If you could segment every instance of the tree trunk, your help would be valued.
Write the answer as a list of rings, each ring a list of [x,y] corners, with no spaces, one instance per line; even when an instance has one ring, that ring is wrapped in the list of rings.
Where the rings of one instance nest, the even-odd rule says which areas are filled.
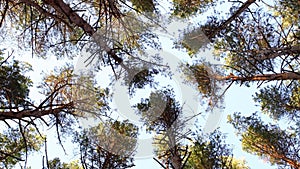
[[[167,132],[169,144],[169,146],[171,154],[170,160],[172,168],[171,166],[171,168],[176,169],[182,169],[182,161],[178,146],[176,143],[176,136],[175,131],[171,130],[173,129],[171,127],[168,132]]]

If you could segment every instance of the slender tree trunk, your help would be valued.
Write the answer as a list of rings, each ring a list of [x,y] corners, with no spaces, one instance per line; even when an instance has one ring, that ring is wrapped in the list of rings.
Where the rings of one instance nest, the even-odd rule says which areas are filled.
[[[169,146],[171,154],[170,160],[171,164],[172,167],[170,168],[177,169],[182,169],[182,159],[180,154],[179,149],[176,143],[176,135],[174,130],[173,132],[171,128],[170,131],[167,132],[168,136]]]

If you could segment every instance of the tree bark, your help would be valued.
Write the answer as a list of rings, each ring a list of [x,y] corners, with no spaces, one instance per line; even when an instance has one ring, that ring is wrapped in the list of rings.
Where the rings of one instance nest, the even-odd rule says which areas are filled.
[[[216,80],[223,81],[221,80],[234,81],[239,81],[243,82],[248,81],[268,81],[285,80],[300,80],[300,72],[283,72],[285,73],[271,74],[267,74],[255,75],[247,77],[236,76],[232,74],[228,75],[229,76],[212,75],[211,78]]]
[[[0,120],[16,119],[20,119],[28,117],[33,117],[40,118],[46,115],[51,115],[49,114],[56,115],[60,113],[65,110],[69,110],[74,108],[73,106],[73,102],[69,102],[71,103],[60,105],[62,106],[57,106],[56,108],[52,108],[52,106],[50,105],[46,107],[49,109],[42,108],[44,109],[39,109],[39,108],[32,110],[27,110],[15,112],[16,111],[0,111]]]
[[[168,132],[167,133],[169,150],[171,155],[170,159],[171,165],[173,169],[182,169],[182,160],[181,156],[179,152],[179,148],[177,144],[176,143],[176,135],[174,130],[172,129],[174,128],[170,128]]]
[[[265,145],[257,143],[252,143],[254,142],[250,143],[254,145],[251,145],[259,149],[260,149],[261,153],[266,154],[271,157],[279,161],[284,161],[289,165],[296,169],[299,169],[300,167],[300,162],[298,162],[298,161],[288,157],[284,154],[280,154],[277,149],[270,145]]]

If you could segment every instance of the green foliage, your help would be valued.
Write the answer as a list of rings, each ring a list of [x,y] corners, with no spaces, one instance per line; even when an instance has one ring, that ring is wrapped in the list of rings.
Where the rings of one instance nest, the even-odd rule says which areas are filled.
[[[276,164],[279,166],[291,166],[296,168],[300,166],[299,163],[300,159],[298,156],[298,152],[300,149],[299,134],[285,130],[282,130],[279,126],[270,124],[264,124],[259,117],[255,114],[248,117],[244,117],[239,114],[241,113],[237,113],[232,117],[228,117],[229,121],[234,127],[237,131],[237,134],[241,136],[242,140],[242,146],[244,150],[248,152],[259,156],[267,159],[272,164]]]
[[[134,166],[133,161],[133,157],[135,149],[136,144],[136,140],[138,132],[138,128],[132,124],[127,121],[120,122],[118,121],[111,121],[105,124],[100,123],[99,125],[84,131],[80,134],[75,134],[77,135],[74,141],[80,144],[81,159],[81,162],[84,168],[100,168],[98,169],[107,168],[129,168]]]
[[[156,76],[159,72],[159,70],[155,69],[145,69],[141,71],[140,71],[131,78],[129,78],[130,82],[126,82],[129,80],[125,79],[125,83],[129,83],[128,88],[129,86],[129,92],[132,93],[134,92],[134,90],[143,88],[147,85],[149,84],[152,87],[156,85],[158,83],[154,81],[155,74]],[[132,76],[131,74],[130,77]]]
[[[166,88],[166,89],[159,90],[151,93],[149,98],[141,100],[141,103],[138,103],[136,106],[139,111],[138,113],[142,114],[142,119],[145,124],[147,127],[148,131],[156,131],[156,133],[161,133],[158,131],[167,131],[167,130],[172,128],[172,124],[173,125],[178,122],[178,118],[182,112],[181,107],[177,101],[175,99],[174,91]]]
[[[186,79],[187,83],[189,83],[194,86],[197,86],[196,90],[197,89],[201,95],[203,100],[207,103],[208,107],[208,109],[215,108],[223,108],[222,105],[224,96],[223,93],[225,89],[223,84],[227,84],[225,80],[223,80],[225,76],[222,76],[224,71],[224,70],[217,65],[213,65],[209,63],[200,61],[198,64],[197,62],[192,65],[187,64],[187,65],[183,67],[183,72],[184,76]]]
[[[277,39],[282,36],[283,32],[274,32],[276,29],[275,25],[268,23],[271,22],[277,22],[274,20],[270,21],[273,16],[258,9],[252,17],[247,13],[241,14],[241,20],[237,19],[232,22],[228,27],[220,32],[220,38],[216,40],[215,46],[220,51],[220,55],[225,58],[225,65],[232,71],[242,76],[250,76],[254,74],[260,74],[274,70],[274,58],[268,57],[269,53],[262,51],[270,48],[270,46],[279,46]],[[265,16],[258,20],[257,18],[261,16]],[[259,25],[261,24],[265,25],[262,27]],[[265,57],[267,59],[261,59]]]
[[[269,86],[260,90],[260,92],[256,94],[254,100],[261,104],[261,108],[263,112],[267,114],[272,118],[276,120],[278,120],[284,117],[288,117],[290,120],[297,121],[300,115],[299,113],[300,107],[300,94],[299,81],[295,81],[290,83],[287,87],[283,87]]]
[[[299,50],[289,50],[294,46],[299,46],[299,28],[294,25],[299,25],[299,17],[296,12],[299,6],[299,2],[293,1],[290,3],[282,1],[271,10],[280,10],[282,11],[275,14],[263,8],[253,8],[253,12],[246,11],[246,8],[237,13],[236,12],[245,4],[249,3],[250,1],[243,3],[233,3],[230,12],[227,16],[228,20],[224,19],[220,16],[209,16],[205,24],[201,24],[194,30],[202,30],[208,39],[212,40],[218,58],[224,58],[225,64],[229,71],[241,77],[249,77],[260,74],[279,72],[278,70],[289,70],[293,71],[297,70]],[[189,33],[183,33],[183,46],[192,54],[198,51],[199,47],[195,47],[196,45],[200,46],[204,39],[201,34],[202,33]],[[294,11],[288,14],[293,17],[293,22],[289,24],[285,24],[283,19],[287,18],[283,11]],[[196,39],[199,35],[200,39]],[[250,85],[247,83],[242,83],[243,84]]]
[[[129,0],[131,1],[134,8],[140,12],[154,12],[155,8],[155,1],[153,0]]]
[[[231,164],[232,169],[249,169],[251,168],[247,165],[247,161],[244,159],[239,159],[233,158]]]
[[[65,66],[56,70],[55,70],[49,74],[45,75],[43,83],[39,87],[44,95],[49,98],[46,103],[50,105],[66,105],[70,104],[72,106],[66,110],[58,115],[50,118],[54,124],[58,122],[62,126],[61,130],[66,134],[72,131],[74,126],[73,123],[76,123],[75,118],[77,119],[90,117],[91,118],[97,118],[105,115],[110,108],[108,105],[108,100],[110,96],[109,89],[104,89],[97,85],[94,74],[90,74],[88,73],[75,75],[73,67]],[[64,123],[60,123],[61,120]]]
[[[49,169],[83,169],[83,168],[79,162],[78,160],[72,161],[69,163],[62,163],[58,157],[54,158],[54,159],[49,161],[48,163],[49,165]]]
[[[26,127],[28,128],[22,128],[21,132],[20,129],[10,128],[6,130],[0,134],[0,167],[10,169],[14,167],[17,163],[25,160],[25,156],[30,152],[38,151],[41,147],[43,143],[43,139],[37,132],[34,128]]]
[[[98,59],[95,67],[110,66],[116,77],[122,77],[117,72],[126,71],[130,91],[143,88],[147,85],[155,85],[155,75],[164,72],[158,68],[144,69],[135,75],[135,68],[141,66],[143,52],[149,47],[159,50],[160,45],[152,28],[164,27],[164,23],[158,26],[159,14],[159,4],[156,0],[102,1],[74,1],[67,3],[63,0],[27,1],[0,0],[1,24],[7,33],[16,31],[17,35],[8,35],[19,39],[18,44],[24,49],[30,49],[34,55],[48,57],[47,52],[54,53],[61,58],[67,53],[72,59],[89,40],[95,41],[90,60]],[[214,8],[217,1],[209,0],[173,0],[168,14],[185,18],[195,16],[204,21],[190,31],[184,31],[179,44],[187,49],[188,54],[195,56],[202,47],[207,47],[208,39],[212,42],[218,58],[224,59],[228,72],[241,78],[247,78],[259,75],[294,73],[295,76],[299,74],[299,1],[279,0],[269,11],[262,7],[266,2],[253,0],[228,2],[231,11],[221,9],[222,15],[215,8],[213,15],[204,20],[202,14],[209,8]],[[90,115],[94,118],[100,115],[107,115],[110,109],[108,105],[109,90],[98,87],[92,76],[75,76],[72,69],[64,68],[57,73],[52,73],[44,78],[44,82],[40,87],[45,98],[38,106],[28,98],[29,88],[32,84],[31,80],[23,74],[30,70],[30,66],[17,61],[8,62],[1,58],[0,77],[0,111],[9,114],[9,119],[2,113],[1,120],[8,125],[5,120],[12,119],[25,127],[36,123],[37,118],[48,126],[61,126],[63,130],[72,128],[76,122],[69,117]],[[133,166],[133,158],[137,135],[137,127],[127,122],[110,121],[81,132],[74,141],[80,145],[82,164],[84,168],[127,168]],[[248,152],[268,158],[271,163],[281,166],[288,165],[299,169],[299,136],[296,131],[290,132],[281,129],[275,125],[265,124],[257,117],[244,117],[237,115],[229,120],[239,132],[244,149]],[[166,141],[158,147],[166,154],[165,160],[175,163],[174,157],[178,157],[181,164],[188,157],[184,155],[184,147],[180,139],[180,128],[183,124],[181,117],[182,110],[171,88],[151,93],[150,97],[144,99],[136,106],[148,130],[154,132],[159,140]],[[287,86],[283,83],[262,89],[255,99],[262,105],[262,110],[277,120],[285,116],[299,124],[300,90],[298,81],[294,80]],[[207,139],[197,137],[190,149],[192,153],[188,162],[189,168],[247,168],[243,165],[238,167],[234,163],[231,151],[223,141],[220,133],[216,132]],[[39,149],[40,142],[31,129],[27,131],[12,130],[1,134],[1,167],[10,168],[23,158],[26,149],[34,151]],[[188,80],[195,84],[205,100],[213,104],[219,100],[220,83],[224,79],[221,72],[209,64],[202,62],[188,67],[185,71]],[[57,165],[61,168],[72,168],[69,164],[61,163],[59,159],[50,160],[52,167]],[[19,118],[20,113],[27,113],[25,118]],[[235,81],[231,76],[226,76],[228,81]],[[248,85],[253,84],[242,81],[239,83]],[[78,168],[75,161],[74,168]]]
[[[299,1],[295,0],[280,0],[276,3],[274,11],[274,15],[278,17],[281,17],[282,21],[282,27],[285,28],[289,27],[291,25],[299,25],[300,21],[299,18],[299,14],[300,6]],[[299,40],[299,37],[298,38]]]
[[[210,169],[214,168],[219,169],[245,169],[249,168],[246,165],[245,161],[237,161],[239,160],[233,158],[232,150],[229,146],[229,145],[224,142],[224,138],[225,138],[220,131],[216,130],[207,137],[200,134],[197,135],[193,144],[190,148],[191,155],[188,159],[186,168],[191,169]]]
[[[22,106],[26,106],[28,100],[29,88],[30,87],[32,86],[32,82],[29,77],[28,77],[23,74],[31,70],[31,66],[29,64],[21,62],[15,60],[11,63],[10,63],[6,60],[3,59],[5,58],[0,58],[1,65],[0,66],[0,80],[1,78],[0,85],[0,107],[5,108],[10,108]]]
[[[216,1],[210,0],[173,0],[173,5],[172,10],[174,15],[184,18],[188,17],[197,13],[202,13],[206,11],[208,7],[214,6],[214,2]]]
[[[167,168],[173,166],[173,168],[181,168],[183,167],[187,157],[187,150],[182,142],[187,136],[182,135],[189,135],[182,132],[184,124],[185,126],[186,119],[182,118],[182,108],[179,103],[175,99],[175,95],[173,90],[168,88],[164,88],[151,93],[149,98],[140,100],[142,101],[136,105],[138,112],[142,116],[142,120],[147,128],[146,128],[148,132],[155,134],[153,144],[155,148],[155,153],[157,157],[156,161],[160,160],[162,164]]]
[[[211,78],[211,74],[209,74],[209,70],[210,68],[204,64],[201,64],[197,65],[188,65],[188,70],[190,70],[190,73],[186,76],[190,79],[195,79],[196,84],[198,85],[198,89],[204,96],[205,97],[210,97],[212,93],[213,84],[211,84],[212,80]]]

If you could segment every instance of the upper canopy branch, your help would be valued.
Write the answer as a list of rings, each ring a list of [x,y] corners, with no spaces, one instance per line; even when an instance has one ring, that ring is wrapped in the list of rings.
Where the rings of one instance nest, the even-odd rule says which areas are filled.
[[[300,54],[300,46],[296,45],[295,46],[287,47],[274,47],[257,50],[258,49],[252,49],[240,51],[241,50],[231,50],[232,52],[237,53],[241,53],[254,58],[255,60],[262,61],[269,59],[274,59],[280,57],[284,58],[289,57]],[[297,55],[296,57],[298,57]]]
[[[248,7],[256,1],[257,0],[247,0],[238,10],[225,21],[219,26],[206,36],[210,37],[208,38],[213,38],[215,36],[220,33],[220,31],[224,30],[224,28],[226,28],[228,24],[229,24],[240,15],[241,15],[241,13],[245,11]]]
[[[285,73],[271,74],[265,74],[257,75],[246,77],[238,76],[231,74],[227,76],[213,75],[212,78],[216,80],[224,80],[239,81],[243,82],[248,81],[266,81],[283,80],[300,80],[300,73],[296,72],[283,72]]]

